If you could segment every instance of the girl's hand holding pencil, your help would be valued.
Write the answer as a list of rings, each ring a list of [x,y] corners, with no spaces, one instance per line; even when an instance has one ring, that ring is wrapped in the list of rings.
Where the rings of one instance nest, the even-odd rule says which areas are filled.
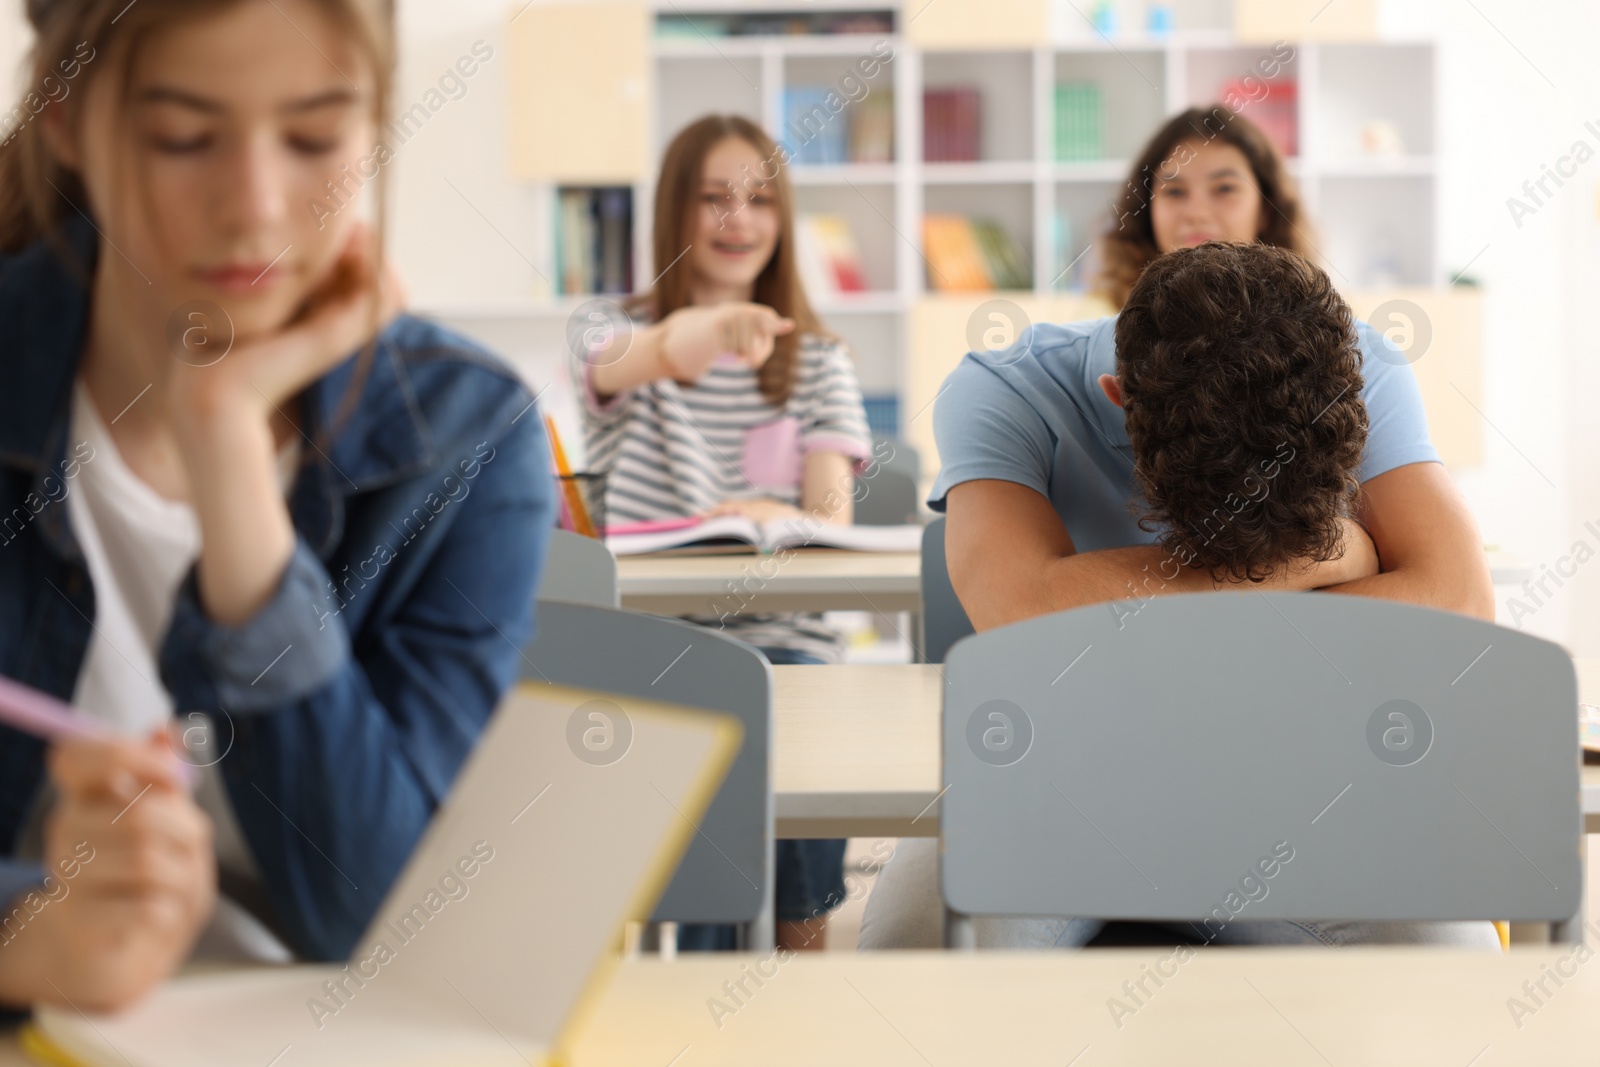
[[[172,737],[160,730],[141,740],[113,735],[93,719],[19,684],[0,678],[0,722],[52,740],[46,766],[57,797],[45,820],[43,864],[47,878],[42,887],[6,904],[8,911],[22,904],[29,919],[0,952],[0,1003],[19,1005],[42,1002],[99,1010],[118,1009],[150,990],[184,962],[215,908],[217,876],[210,820],[188,793],[195,769],[175,756]]]

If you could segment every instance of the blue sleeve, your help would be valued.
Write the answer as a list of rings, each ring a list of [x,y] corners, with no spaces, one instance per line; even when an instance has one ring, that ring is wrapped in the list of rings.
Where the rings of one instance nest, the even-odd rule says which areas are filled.
[[[199,600],[196,568],[192,568],[178,590],[175,611],[162,650],[162,674],[179,708],[222,708],[231,713],[254,713],[277,709],[327,685],[349,663],[351,652],[348,634],[342,626],[324,626],[311,631],[305,623],[326,613],[328,574],[314,551],[300,539],[270,600],[244,626],[221,626],[210,619]],[[273,666],[291,647],[299,650],[290,670],[273,670]]]
[[[44,871],[40,864],[20,861],[13,858],[0,858],[0,909],[0,939],[5,939],[9,931],[3,924],[4,918],[10,914],[13,899],[29,890],[44,885]]]
[[[1023,366],[991,366],[968,354],[943,384],[934,406],[934,431],[941,466],[928,501],[929,508],[943,513],[948,490],[964,482],[983,479],[1004,480],[1024,485],[1049,498],[1049,481],[1054,455],[1054,438],[1042,414],[1018,389]]]
[[[1364,482],[1404,465],[1420,462],[1440,462],[1440,457],[1430,439],[1426,413],[1414,374],[1403,353],[1381,333],[1365,323],[1357,322],[1357,333],[1363,355],[1364,399],[1369,421],[1368,438],[1359,471],[1359,479]]]
[[[509,389],[483,429],[494,449],[466,496],[428,527],[439,539],[403,588],[384,591],[392,603],[352,641],[343,618],[321,620],[310,598],[328,584],[321,562],[301,543],[275,599],[243,627],[227,630],[208,621],[190,585],[179,593],[176,618],[163,649],[164,676],[191,688],[173,694],[180,707],[222,706],[230,713],[234,747],[221,764],[230,798],[279,920],[298,954],[323,961],[347,957],[401,870],[501,698],[518,677],[523,647],[532,637],[534,596],[556,510],[549,455],[541,418],[524,388]],[[303,668],[260,671],[290,641],[316,649]]]
[[[39,864],[21,862],[11,858],[0,858],[0,952],[14,936],[20,936],[25,932],[13,917],[13,910],[19,906],[19,899],[29,891],[43,886],[44,870]],[[25,1018],[25,1011],[11,1009],[0,1003],[0,1027]]]

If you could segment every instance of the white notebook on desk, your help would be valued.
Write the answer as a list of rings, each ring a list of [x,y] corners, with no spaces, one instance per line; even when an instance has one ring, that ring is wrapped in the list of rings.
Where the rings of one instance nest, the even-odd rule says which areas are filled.
[[[737,751],[740,729],[733,718],[561,687],[525,683],[502,704],[347,965],[285,966],[179,977],[134,1007],[117,1015],[88,1017],[68,1009],[40,1008],[26,1042],[60,1060],[88,1067],[215,1067],[226,1063],[281,1067],[465,1067],[553,1065],[608,968],[619,958],[622,922],[648,917]],[[632,733],[621,758],[604,765],[580,759],[569,745],[569,721],[576,710],[600,698],[624,709]]]
[[[863,552],[915,552],[921,549],[922,525],[847,525],[797,519],[789,519],[760,523],[739,515],[716,516],[677,528],[645,532],[610,533],[604,542],[616,557],[646,554],[741,554],[813,547]]]

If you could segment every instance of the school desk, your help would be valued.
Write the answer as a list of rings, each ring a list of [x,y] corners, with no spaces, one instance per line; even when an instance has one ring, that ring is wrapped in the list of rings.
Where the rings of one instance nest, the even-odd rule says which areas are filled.
[[[862,553],[810,548],[793,553],[790,557],[753,555],[669,556],[632,556],[618,559],[618,580],[622,603],[628,609],[668,615],[694,614],[715,617],[726,611],[804,611],[855,610],[916,613],[921,611],[920,555],[916,553]],[[1531,567],[1501,552],[1487,552],[1487,558],[1495,584],[1517,584],[1531,574]]]
[[[941,676],[940,665],[844,665],[775,667],[773,773],[778,837],[866,837],[935,836],[939,835]],[[1586,765],[1582,771],[1582,809],[1587,833],[1600,833],[1600,765]],[[1600,703],[1600,660],[1577,660],[1580,700]]]
[[[871,1064],[883,1067],[989,1064],[1094,1067],[1159,1063],[1395,1067],[1434,1064],[1481,1067],[1506,1064],[1593,1065],[1598,1045],[1593,1021],[1600,1009],[1600,967],[1580,963],[1567,952],[1528,948],[1507,954],[1435,949],[1201,949],[1180,959],[1168,948],[1076,952],[801,954],[786,961],[750,956],[630,961],[621,968],[573,1049],[572,1067],[627,1063],[694,1067]],[[1522,984],[1543,979],[1549,995],[1530,1000]],[[1569,973],[1560,989],[1545,974]],[[1514,1012],[1511,997],[1529,1009]]]
[[[1185,955],[1154,946],[1143,949],[1000,953],[921,952],[800,954],[788,957],[723,954],[628,960],[617,969],[573,1044],[570,1067],[646,1064],[661,1067],[800,1067],[823,1063],[910,1067],[1003,1063],[1011,1067],[1109,1067],[1158,1063],[1388,1067],[1521,1065],[1592,1067],[1597,1048],[1593,1020],[1600,1011],[1600,969],[1564,950],[1528,947],[1506,954],[1423,948],[1280,949],[1198,948]],[[14,1031],[0,1032],[0,1067],[24,1067]]]
[[[942,667],[938,665],[876,665],[844,664],[824,666],[774,666],[774,743],[773,776],[777,837],[864,837],[937,836],[941,764],[940,739]]]
[[[618,581],[623,608],[665,615],[693,614],[716,618],[724,613],[847,610],[897,612],[921,610],[919,553],[868,553],[806,548],[786,555],[635,556],[618,558]]]

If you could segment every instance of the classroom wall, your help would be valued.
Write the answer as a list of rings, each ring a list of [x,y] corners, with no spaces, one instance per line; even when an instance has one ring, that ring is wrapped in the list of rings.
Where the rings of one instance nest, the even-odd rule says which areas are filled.
[[[1557,0],[1530,6],[1507,0],[1481,0],[1475,8],[1450,0],[1389,0],[1380,9],[1385,32],[1437,36],[1440,60],[1440,223],[1445,267],[1451,275],[1465,266],[1485,285],[1483,418],[1486,461],[1481,469],[1461,472],[1458,478],[1487,539],[1529,561],[1536,574],[1559,563],[1581,534],[1600,552],[1600,536],[1583,533],[1583,518],[1600,519],[1600,490],[1591,462],[1596,405],[1591,334],[1594,269],[1580,282],[1579,267],[1594,256],[1596,193],[1600,161],[1590,163],[1519,227],[1512,219],[1505,201],[1582,136],[1600,149],[1600,134],[1585,133],[1583,122],[1600,117],[1600,80],[1585,52],[1600,26],[1600,14],[1582,0]],[[1578,655],[1600,655],[1600,567],[1594,576],[1583,570],[1537,603],[1517,589],[1496,589],[1500,621],[1567,643]]]
[[[1591,458],[1600,453],[1599,401],[1600,155],[1589,161],[1520,227],[1510,217],[1505,201],[1581,139],[1600,150],[1600,74],[1585,51],[1600,37],[1600,15],[1587,0],[1549,0],[1533,6],[1513,0],[1385,0],[1379,7],[1385,32],[1435,37],[1439,41],[1440,126],[1438,143],[1443,261],[1452,274],[1463,267],[1484,283],[1485,464],[1457,476],[1487,539],[1540,568],[1563,568],[1575,575],[1536,599],[1515,589],[1496,590],[1501,620],[1567,643],[1577,654],[1600,657],[1600,532],[1600,493]],[[455,0],[451,3],[402,2],[402,57],[396,102],[409,108],[479,39],[493,50],[459,99],[449,100],[401,150],[391,168],[394,254],[418,307],[507,304],[540,290],[548,226],[529,191],[508,178],[505,130],[508,67],[505,0]],[[506,352],[533,381],[546,380],[556,359],[560,322],[533,329],[513,320],[474,318],[469,326],[486,341]],[[0,0],[0,69],[15,69],[25,43],[18,0]],[[587,47],[603,62],[603,42],[582,42]],[[1593,562],[1576,547],[1581,539],[1597,554]]]

